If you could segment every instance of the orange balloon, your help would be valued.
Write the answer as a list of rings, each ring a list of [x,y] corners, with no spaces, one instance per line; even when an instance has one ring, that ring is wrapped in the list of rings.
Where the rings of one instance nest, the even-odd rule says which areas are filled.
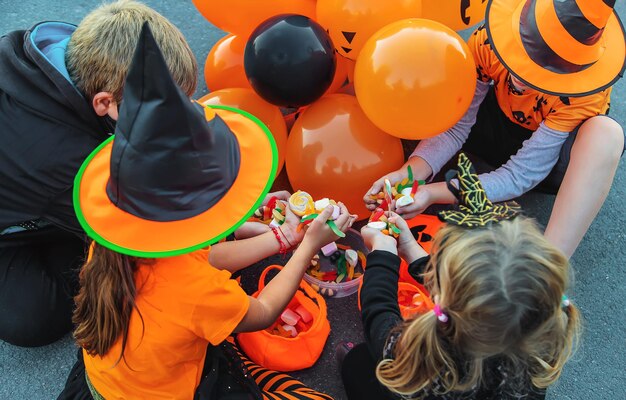
[[[348,71],[350,67],[349,63],[353,61],[341,56],[337,56],[336,59],[337,60],[335,74],[332,82],[330,86],[327,90],[325,94],[326,95],[338,92],[347,82],[348,78]]]
[[[333,94],[324,97],[308,107],[296,121],[290,133],[287,144],[286,163],[287,174],[294,190],[303,190],[311,194],[315,200],[326,197],[343,202],[351,213],[357,213],[360,219],[368,218],[371,213],[365,208],[362,198],[364,194],[374,181],[383,175],[402,166],[404,159],[402,143],[399,139],[386,134],[371,123],[360,108],[354,96],[342,94]]]
[[[348,58],[355,60],[367,40],[377,31],[388,24],[399,20],[421,16],[421,0],[318,0],[316,10],[318,23],[328,30],[332,40],[339,54]]]
[[[248,112],[260,119],[270,130],[277,144],[279,162],[277,172],[277,176],[281,171],[284,163],[287,140],[287,129],[281,112],[279,108],[265,101],[251,89],[239,88],[231,88],[227,89],[223,89],[209,93],[198,100],[201,104],[208,105],[222,105],[231,106]]]
[[[239,36],[229,34],[217,42],[210,51],[205,62],[204,75],[207,86],[211,91],[234,87],[247,88],[251,88],[244,70],[244,51],[246,44],[246,40]]]
[[[262,22],[269,18],[279,14],[298,14],[303,15],[315,20],[315,0],[230,0],[226,1],[220,0],[192,0],[199,12],[211,23],[217,27],[227,32],[235,33],[243,36],[247,39],[250,33]]]
[[[456,31],[466,29],[481,22],[485,17],[486,9],[488,2],[484,0],[422,0],[422,18],[429,19],[439,22],[447,26]]]
[[[466,112],[472,100],[476,84],[476,67],[468,46],[456,32],[438,22],[422,19],[408,19],[390,24],[376,33],[365,45],[355,66],[355,92],[360,105],[367,116],[379,128],[392,135],[407,139],[421,139],[437,135],[452,127]]]
[[[349,60],[347,67],[348,71],[348,80],[353,83],[354,81],[354,73],[356,61],[354,60]]]

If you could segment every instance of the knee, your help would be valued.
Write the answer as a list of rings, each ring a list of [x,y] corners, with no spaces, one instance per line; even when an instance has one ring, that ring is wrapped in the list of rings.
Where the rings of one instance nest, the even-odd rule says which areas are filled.
[[[606,116],[596,116],[588,120],[581,125],[575,144],[577,143],[583,146],[582,150],[587,157],[596,157],[601,160],[617,165],[624,151],[624,146],[625,138],[623,129],[619,123],[613,119]]]

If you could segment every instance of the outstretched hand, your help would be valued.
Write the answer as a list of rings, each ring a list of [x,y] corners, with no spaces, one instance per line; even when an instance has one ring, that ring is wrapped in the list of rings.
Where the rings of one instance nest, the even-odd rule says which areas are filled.
[[[414,202],[408,205],[401,207],[395,208],[395,201],[391,204],[395,209],[395,213],[405,219],[410,219],[414,217],[419,214],[423,213],[432,203],[432,198],[429,186],[428,185],[424,185],[419,187],[413,198]]]
[[[392,183],[399,182],[408,177],[408,173],[406,168],[402,167],[401,169],[392,172],[382,177],[374,182],[370,189],[366,193],[363,198],[367,209],[371,211],[375,211],[378,206],[377,199],[373,197],[384,191],[383,190],[385,180],[388,179]]]
[[[388,251],[394,254],[398,254],[397,245],[397,241],[391,236],[385,235],[379,230],[371,228],[366,225],[361,229],[361,234],[365,244],[371,251],[379,250]]]
[[[339,238],[327,223],[333,212],[333,206],[328,206],[309,224],[301,244],[308,246],[316,251],[327,244],[337,240]],[[338,218],[334,220],[334,223],[340,231],[345,233],[352,225],[356,219],[356,215],[351,215],[343,203],[339,202],[338,205],[340,208],[340,214]]]
[[[407,223],[399,214],[392,212],[388,212],[387,215],[389,222],[395,225],[400,231],[397,241],[398,241],[398,255],[410,264],[412,262],[419,258],[426,256],[427,254],[423,248],[419,245],[411,232]]]

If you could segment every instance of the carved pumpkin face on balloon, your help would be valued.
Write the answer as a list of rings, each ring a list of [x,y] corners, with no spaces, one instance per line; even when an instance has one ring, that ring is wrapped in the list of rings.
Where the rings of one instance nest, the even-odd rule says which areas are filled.
[[[487,5],[487,0],[448,0],[444,1],[438,0],[422,0],[422,18],[434,20],[443,24],[456,31],[467,29],[479,23],[484,19]]]
[[[421,0],[317,0],[317,20],[328,32],[339,54],[350,59],[355,60],[366,41],[378,30],[388,24],[403,19],[421,17]]]

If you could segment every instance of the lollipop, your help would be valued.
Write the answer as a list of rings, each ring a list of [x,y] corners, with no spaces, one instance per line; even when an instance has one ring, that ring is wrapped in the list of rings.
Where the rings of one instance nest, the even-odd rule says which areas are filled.
[[[313,199],[309,193],[299,190],[293,193],[289,199],[289,206],[291,210],[297,215],[302,217],[315,211],[315,207]]]

